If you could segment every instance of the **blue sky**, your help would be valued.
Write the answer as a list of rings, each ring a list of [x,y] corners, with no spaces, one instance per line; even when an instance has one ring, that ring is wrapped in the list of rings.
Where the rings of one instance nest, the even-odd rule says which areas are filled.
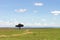
[[[19,23],[21,23],[25,25],[26,26],[41,26],[39,27],[44,26],[54,26],[55,27],[60,26],[60,0],[0,0],[0,27],[6,27],[6,26],[10,27],[14,26]]]

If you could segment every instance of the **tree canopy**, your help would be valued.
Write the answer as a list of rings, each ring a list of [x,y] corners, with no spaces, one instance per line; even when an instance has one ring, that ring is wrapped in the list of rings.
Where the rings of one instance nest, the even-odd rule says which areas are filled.
[[[25,25],[18,23],[20,24],[18,24],[14,26],[19,27],[19,29]]]

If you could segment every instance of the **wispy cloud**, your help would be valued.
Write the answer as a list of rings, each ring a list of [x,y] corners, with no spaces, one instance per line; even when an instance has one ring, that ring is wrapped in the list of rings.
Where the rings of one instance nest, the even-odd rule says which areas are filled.
[[[41,23],[24,23],[26,27],[27,26],[34,26],[32,27],[37,26],[41,26]]]
[[[42,27],[49,26],[60,26],[60,24],[56,24],[53,22],[49,23],[51,24],[44,22],[45,23],[38,22],[34,22],[36,23],[21,23],[25,25],[23,26],[34,26],[32,27],[39,26],[44,26]],[[0,27],[12,27],[13,25],[13,27],[19,23],[20,22],[14,22],[4,21],[0,21]]]
[[[0,20],[0,27],[11,27],[16,25],[17,24],[19,23],[15,21],[16,22],[5,21],[1,20],[3,21]]]
[[[27,11],[27,9],[15,9],[15,12],[22,12],[23,13]]]
[[[10,25],[10,23],[9,22],[1,21],[0,22],[0,26],[3,27]]]
[[[60,13],[60,11],[56,10],[55,11],[51,11],[51,13],[55,15],[59,15]]]
[[[35,6],[43,6],[43,3],[39,2],[34,3]]]

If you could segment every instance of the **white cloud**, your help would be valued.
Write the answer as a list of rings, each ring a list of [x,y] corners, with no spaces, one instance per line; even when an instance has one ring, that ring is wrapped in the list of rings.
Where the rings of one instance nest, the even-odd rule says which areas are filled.
[[[18,25],[18,22],[14,22],[4,21],[0,21],[0,27],[11,27],[16,25],[17,23]]]
[[[25,26],[36,27],[55,27],[60,26],[60,24],[57,24],[53,22],[49,23],[43,22],[45,23],[40,22],[36,22],[34,23],[24,23]]]
[[[35,6],[43,6],[43,3],[39,2],[34,3]]]
[[[38,22],[34,23],[24,23],[26,27],[27,26],[34,26],[32,27],[39,26],[37,27],[42,26],[48,26],[48,23],[43,23]]]
[[[24,23],[26,27],[27,26],[34,26],[32,27],[37,26],[41,26],[41,23]]]
[[[56,10],[55,11],[51,11],[51,13],[55,15],[59,15],[60,13],[60,11]]]
[[[48,24],[46,23],[42,24],[45,26],[48,26]]]
[[[36,22],[34,23],[21,23],[25,25],[23,26],[28,26],[33,27],[31,26],[36,27],[34,26],[38,27],[40,26],[43,27],[53,27],[57,26],[55,27],[60,26],[60,24],[55,23],[53,22],[49,23],[43,22],[45,23],[40,22]],[[14,26],[20,22],[14,21],[15,22],[4,21],[0,21],[0,27],[16,27]]]
[[[52,22],[48,23],[48,26],[51,27],[60,27],[60,24],[58,24],[54,22]]]
[[[28,10],[26,9],[15,9],[16,12],[26,12]]]
[[[10,23],[9,22],[1,21],[0,22],[0,27],[4,27],[10,25]]]

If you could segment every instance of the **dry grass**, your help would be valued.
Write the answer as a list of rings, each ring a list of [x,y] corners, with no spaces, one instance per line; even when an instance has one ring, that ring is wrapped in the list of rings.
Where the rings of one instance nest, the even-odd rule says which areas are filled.
[[[20,36],[28,34],[32,34],[34,32],[30,32],[30,30],[27,30],[25,31],[21,34],[17,34],[5,35],[4,34],[0,35],[0,37],[11,37]]]

